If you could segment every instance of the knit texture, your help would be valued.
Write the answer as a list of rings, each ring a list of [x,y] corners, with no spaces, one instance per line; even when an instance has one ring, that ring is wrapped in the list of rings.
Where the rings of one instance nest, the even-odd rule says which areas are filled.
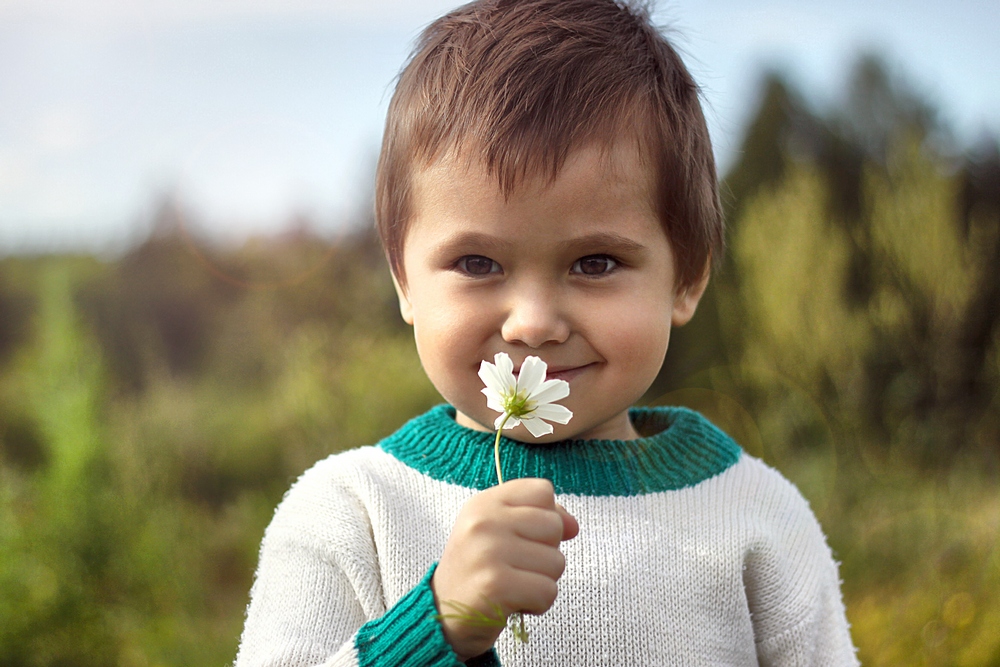
[[[698,414],[685,408],[633,408],[629,415],[637,432],[650,434],[635,440],[575,440],[544,444],[501,438],[500,457],[505,479],[532,477],[551,479],[558,494],[626,496],[680,489],[713,477],[735,463],[740,456],[740,447],[724,433]],[[493,455],[494,434],[455,426],[455,409],[442,404],[414,420],[380,443],[380,447],[411,467],[437,480],[480,490],[497,485],[496,467],[482,464]]]
[[[359,664],[363,667],[385,664],[413,667],[432,666],[449,667],[455,663],[455,656],[440,630],[439,622],[434,618],[437,612],[430,583],[435,568],[433,565],[423,579],[409,592],[402,597],[386,614],[363,625],[356,634],[355,643]]]
[[[594,441],[532,445],[505,440],[505,475],[549,477],[557,488],[557,499],[580,523],[580,536],[561,544],[567,563],[555,605],[541,617],[528,617],[531,642],[519,646],[505,631],[495,649],[468,664],[599,666],[610,665],[716,666],[721,665],[857,665],[841,600],[837,568],[819,526],[800,493],[778,473],[747,454],[695,412],[658,408],[631,414],[643,438],[628,442]],[[443,406],[415,419],[378,445],[332,455],[302,475],[283,500],[265,534],[237,662],[238,667],[257,665],[458,665],[437,623],[429,579],[462,504],[492,482],[492,448],[482,444],[483,434],[455,424],[452,409]]]

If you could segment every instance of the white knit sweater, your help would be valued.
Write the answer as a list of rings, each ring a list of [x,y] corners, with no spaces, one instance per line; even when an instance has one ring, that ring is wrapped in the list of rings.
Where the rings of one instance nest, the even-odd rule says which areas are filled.
[[[700,665],[857,665],[841,598],[836,565],[806,501],[780,474],[748,455],[696,413],[677,408],[633,410],[632,419],[640,433],[654,434],[634,441],[586,441],[539,445],[503,440],[504,477],[540,476],[554,480],[558,501],[580,521],[580,536],[561,545],[567,564],[554,606],[541,617],[527,616],[530,643],[518,644],[504,631],[493,650],[469,664],[578,666],[629,665],[695,666]],[[264,665],[458,665],[438,623],[428,581],[461,506],[474,494],[496,482],[491,461],[493,436],[456,425],[452,408],[441,406],[414,420],[378,445],[332,455],[305,473],[286,495],[265,535],[236,667]]]

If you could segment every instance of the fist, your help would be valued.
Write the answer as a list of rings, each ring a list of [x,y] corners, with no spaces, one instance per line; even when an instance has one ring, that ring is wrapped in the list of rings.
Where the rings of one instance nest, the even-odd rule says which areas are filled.
[[[460,619],[446,617],[468,607],[494,618],[498,606],[506,616],[517,611],[540,615],[551,607],[557,595],[557,581],[565,569],[565,559],[559,549],[560,542],[575,537],[580,530],[576,520],[556,503],[552,483],[544,479],[525,478],[512,480],[477,494],[464,505],[457,518],[431,582],[439,613],[446,615],[441,621],[445,636],[460,660],[465,661],[488,650],[503,630],[502,626],[477,626]]]

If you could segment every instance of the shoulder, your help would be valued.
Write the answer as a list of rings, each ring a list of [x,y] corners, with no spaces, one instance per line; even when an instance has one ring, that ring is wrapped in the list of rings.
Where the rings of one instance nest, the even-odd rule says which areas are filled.
[[[370,534],[379,526],[385,526],[394,517],[409,517],[421,508],[428,512],[434,511],[425,507],[441,495],[449,496],[445,483],[424,472],[408,458],[399,456],[392,443],[411,442],[413,457],[427,456],[427,449],[418,445],[436,442],[441,439],[434,425],[443,420],[440,406],[410,420],[396,431],[375,444],[333,454],[317,462],[294,482],[278,506],[268,532],[298,533],[299,537],[312,535],[327,540],[349,533]]]
[[[378,493],[379,477],[405,475],[400,463],[374,445],[333,454],[319,461],[300,475],[285,494],[278,506],[267,532],[270,539],[277,539],[279,535],[293,536],[295,540],[327,542],[334,534],[340,536],[349,534],[351,526],[358,532],[367,533],[377,511],[371,498]]]
[[[749,529],[743,560],[743,584],[757,642],[758,654],[762,664],[790,664],[857,665],[841,594],[838,564],[817,519],[800,491],[781,474],[757,459],[744,455],[741,468],[735,471],[749,489],[745,513],[740,517]]]
[[[796,552],[805,547],[816,557],[825,561],[830,558],[830,552],[820,525],[809,503],[796,486],[778,471],[760,460],[743,452],[738,462],[716,479],[719,500],[728,508],[726,513],[732,521],[738,522],[750,545],[767,550],[773,547]]]
[[[384,471],[392,472],[399,463],[376,446],[366,446],[333,454],[317,462],[299,476],[286,493],[282,503],[320,501],[333,493],[354,490],[361,490],[370,483],[372,475]]]
[[[370,480],[373,474],[381,472],[393,472],[399,463],[376,445],[371,445],[336,453],[318,461],[300,475],[286,494],[286,498],[299,495],[308,496],[321,495],[333,488],[349,488],[364,487]]]
[[[851,655],[849,638],[846,634],[838,567],[824,534],[808,502],[794,485],[779,472],[756,458],[743,454],[738,464],[727,472],[736,504],[733,516],[739,523],[745,538],[743,546],[743,582],[758,641],[771,640],[803,632],[808,639],[805,643],[832,642]]]
[[[674,475],[686,482],[669,487],[678,489],[689,488],[692,496],[710,503],[720,520],[780,525],[790,523],[815,524],[815,518],[806,500],[795,485],[777,470],[746,452],[733,439],[698,412],[684,408],[672,407],[634,408],[629,412],[637,429],[659,432],[648,441],[656,443],[659,458],[678,462],[674,467],[682,471],[684,475]]]
[[[747,507],[759,512],[783,514],[789,510],[805,511],[812,514],[807,501],[796,486],[781,473],[761,460],[750,455],[745,452],[741,452],[739,459],[726,473],[724,483],[728,492],[740,498]]]
[[[778,471],[756,458],[742,452],[738,461],[724,472],[700,485],[701,516],[736,541],[746,584],[750,588],[771,590],[793,584],[801,588],[800,594],[808,595],[828,577],[835,566],[833,556],[821,527],[807,500],[794,485]]]

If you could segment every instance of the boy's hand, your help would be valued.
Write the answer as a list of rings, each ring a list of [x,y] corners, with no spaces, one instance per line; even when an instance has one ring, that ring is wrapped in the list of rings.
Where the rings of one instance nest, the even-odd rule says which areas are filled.
[[[575,537],[580,530],[577,521],[556,503],[552,483],[544,479],[527,478],[508,481],[477,494],[465,504],[459,514],[431,582],[439,613],[446,615],[456,612],[448,606],[449,601],[465,605],[490,616],[495,615],[495,604],[507,615],[521,611],[540,615],[551,607],[557,595],[556,582],[565,569],[565,559],[558,548],[561,541]],[[444,617],[441,621],[445,636],[460,660],[465,661],[488,650],[504,628],[469,625],[460,619]]]

